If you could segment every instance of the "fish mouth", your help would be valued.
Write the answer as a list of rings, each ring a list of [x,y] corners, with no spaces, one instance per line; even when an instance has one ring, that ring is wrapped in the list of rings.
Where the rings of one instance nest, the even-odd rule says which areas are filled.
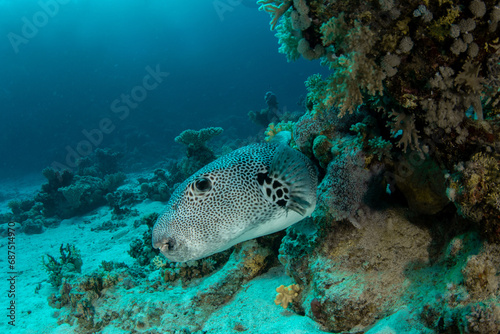
[[[176,242],[174,238],[170,237],[163,237],[153,242],[153,248],[161,250],[159,251],[165,255],[166,255],[170,252],[174,251],[176,247]]]

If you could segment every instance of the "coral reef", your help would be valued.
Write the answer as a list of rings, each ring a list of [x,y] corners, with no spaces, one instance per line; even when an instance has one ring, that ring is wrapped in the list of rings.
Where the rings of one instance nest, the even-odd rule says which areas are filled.
[[[298,284],[293,284],[286,287],[286,286],[282,285],[277,288],[276,289],[277,294],[275,300],[275,304],[277,305],[281,305],[284,309],[288,309],[288,304],[292,303],[297,297],[300,291],[300,288]]]
[[[43,200],[44,208],[52,208],[56,214],[62,218],[67,218],[88,212],[106,203],[106,195],[113,192],[123,183],[126,178],[124,173],[107,174],[102,178],[91,176],[87,176],[75,175],[71,184],[65,187],[58,188],[57,191],[62,197],[54,193],[48,194],[48,198],[39,193]]]
[[[62,243],[59,250],[60,254],[59,261],[53,256],[49,254],[42,258],[42,263],[44,268],[48,273],[51,284],[56,287],[61,286],[63,279],[75,276],[75,273],[80,273],[83,262],[82,261],[80,253],[74,245],[68,244],[65,247]]]
[[[304,113],[300,111],[296,111],[288,110],[285,106],[282,110],[278,106],[278,101],[276,95],[269,91],[265,95],[264,99],[268,107],[259,111],[249,111],[248,114],[249,119],[255,124],[265,128],[270,123],[275,124],[273,123],[284,124],[294,122]],[[269,128],[266,132],[266,136],[269,136],[267,132],[269,132]]]
[[[141,193],[145,195],[146,198],[156,201],[167,201],[170,197],[172,190],[169,186],[169,177],[171,174],[166,171],[162,169],[156,169],[154,172],[152,177],[148,179],[144,178],[140,178],[137,180],[140,185],[140,189]]]
[[[268,108],[262,109],[259,111],[249,111],[248,114],[249,119],[256,124],[261,126],[266,127],[269,123],[278,121],[280,119],[281,113],[278,107],[278,102],[277,98],[275,94],[269,91],[265,94],[264,98]]]
[[[11,221],[20,222],[20,231],[26,234],[36,234],[43,233],[46,227],[55,226],[59,224],[59,220],[55,218],[47,218],[42,214],[43,206],[41,202],[36,202],[32,199],[25,199],[21,200],[12,200],[8,202],[8,206],[12,212],[4,215],[5,222]]]
[[[107,193],[105,196],[107,203],[112,210],[113,218],[116,219],[123,219],[129,216],[137,216],[138,214],[137,210],[128,208],[141,200],[137,193],[129,191],[117,190],[118,191]]]
[[[264,140],[268,142],[272,140],[276,135],[282,131],[292,131],[294,123],[290,121],[288,122],[281,122],[275,125],[274,123],[270,123],[265,133],[266,136]],[[292,141],[293,139],[293,134],[291,139]]]
[[[134,239],[130,245],[129,254],[132,258],[136,259],[139,265],[144,266],[149,265],[154,258],[159,254],[158,250],[153,249],[152,244],[152,229],[159,215],[158,213],[154,213],[141,217],[141,219],[134,222],[134,226],[138,227],[143,224],[148,225],[148,230],[143,234],[142,238],[138,238]]]
[[[82,158],[78,161],[78,170],[77,174],[83,176],[92,176],[96,177],[103,178],[107,175],[114,174],[119,172],[119,163],[123,155],[120,153],[112,150],[108,148],[103,149],[97,148],[93,155]]]
[[[43,261],[51,282],[58,290],[48,301],[61,312],[60,323],[76,324],[82,332],[104,332],[105,327],[128,332],[206,332],[205,322],[240,293],[245,294],[251,280],[277,266],[290,277],[271,285],[271,294],[277,285],[274,308],[285,314],[304,315],[318,323],[323,331],[358,333],[498,333],[500,329],[500,117],[500,48],[499,39],[500,3],[496,0],[391,1],[385,0],[368,2],[292,0],[259,0],[261,9],[271,14],[271,29],[276,29],[281,51],[290,62],[300,57],[319,61],[331,71],[329,75],[311,75],[306,82],[305,114],[299,116],[279,109],[277,97],[271,92],[265,94],[266,109],[248,114],[251,120],[266,129],[266,141],[291,132],[290,146],[306,154],[318,168],[317,206],[312,216],[280,233],[241,243],[223,252],[195,261],[174,263],[164,259],[151,245],[151,231],[158,214],[144,216],[134,222],[134,227],[145,224],[149,230],[131,242],[128,254],[136,260],[133,267],[103,261],[100,269],[80,277],[81,259],[73,245],[60,246],[61,260],[48,255]],[[34,199],[12,201],[10,217],[22,223],[25,233],[39,233],[50,223],[47,217],[67,217],[106,203],[112,207],[116,217],[128,217],[127,206],[146,198],[156,201],[167,201],[176,184],[217,157],[206,142],[222,132],[221,128],[183,131],[174,141],[187,146],[187,156],[179,161],[169,161],[149,177],[138,179],[140,195],[116,191],[124,176],[117,171],[120,155],[104,150],[80,162],[78,173],[45,171],[48,182]],[[122,223],[113,221],[98,225],[97,229],[118,229]],[[231,324],[233,332],[252,330],[238,321]],[[121,308],[108,308],[119,299]]]
[[[322,324],[323,330],[331,332],[366,331],[380,318],[395,315],[406,306],[410,311],[404,318],[415,323],[412,327],[422,327],[418,332],[449,331],[478,332],[478,328],[486,328],[485,333],[495,333],[499,325],[496,310],[498,306],[498,277],[496,270],[499,259],[499,245],[482,243],[477,234],[470,232],[450,238],[443,235],[437,236],[443,216],[434,218],[424,226],[417,222],[420,218],[407,209],[385,209],[371,212],[364,217],[362,229],[340,222],[318,231],[322,236],[308,242],[306,236],[316,234],[310,223],[302,227],[296,227],[294,232],[287,231],[287,237],[283,239],[280,251],[280,259],[285,264],[287,271],[302,288],[294,307],[295,312],[306,314]]]
[[[302,289],[294,308],[299,314],[303,312],[321,324],[324,330],[336,332],[369,332],[396,331],[383,326],[403,316],[419,332],[474,332],[497,333],[499,325],[498,248],[500,241],[499,173],[500,159],[499,79],[500,63],[498,32],[500,4],[492,0],[417,2],[374,1],[368,2],[285,0],[264,1],[257,2],[272,16],[271,29],[276,28],[281,51],[291,61],[302,57],[310,60],[317,59],[332,71],[329,76],[313,75],[307,79],[306,114],[292,124],[293,145],[313,160],[319,167],[321,179],[318,188],[318,204],[308,228],[294,227],[289,229],[281,244],[279,258],[287,272]],[[268,132],[272,136],[275,131],[272,123]]]
[[[179,162],[179,169],[184,173],[183,180],[207,164],[216,159],[215,152],[206,146],[207,142],[216,136],[220,135],[223,131],[223,129],[219,127],[211,127],[198,130],[185,130],[180,135],[175,138],[175,142],[183,144],[187,146],[187,150],[186,157]]]
[[[226,263],[232,251],[232,249],[198,260],[179,263],[171,262],[167,259],[164,259],[161,255],[153,259],[155,266],[161,270],[160,274],[166,283],[173,282],[180,279],[185,287],[191,280],[209,275]]]
[[[452,200],[463,215],[478,223],[485,236],[491,241],[500,241],[500,154],[492,152],[481,152],[473,155],[469,161],[458,163],[455,167],[454,173],[448,176],[448,183],[447,196]]]
[[[422,199],[426,197],[433,198],[427,213],[434,214],[447,205],[441,188],[424,190],[423,183],[434,186],[443,182],[437,175],[451,172],[448,181],[448,196],[457,207],[460,213],[474,220],[489,238],[500,242],[497,169],[500,161],[498,146],[500,135],[499,105],[500,99],[500,50],[498,36],[499,4],[493,0],[464,2],[459,0],[420,3],[413,1],[403,4],[391,1],[362,3],[291,0],[266,1],[257,2],[272,16],[271,27],[277,29],[281,52],[285,52],[289,60],[296,60],[299,54],[306,59],[320,59],[322,64],[332,70],[332,74],[325,78],[314,74],[306,81],[308,114],[294,125],[294,141],[301,151],[318,159],[320,166],[325,169],[332,157],[332,133],[339,132],[337,118],[360,113],[376,119],[367,127],[352,127],[363,142],[361,148],[369,160],[375,158],[383,164],[389,173],[400,174],[410,163],[410,176],[386,181],[392,186],[396,183],[414,209],[424,213],[427,204]],[[422,163],[433,164],[432,170],[442,170],[433,176],[420,173],[426,168]],[[408,162],[414,152],[420,152],[420,162]],[[482,165],[483,171],[476,173],[471,165]],[[487,187],[481,186],[486,179],[493,181]],[[418,185],[414,182],[421,177],[427,180]],[[355,125],[348,119],[345,124]]]
[[[96,314],[97,304],[108,298],[106,294],[109,289],[114,287],[119,283],[125,289],[132,289],[136,284],[134,278],[126,264],[103,261],[99,270],[95,271],[88,275],[64,278],[57,293],[51,294],[48,299],[49,305],[57,309],[67,309],[63,316],[59,316],[59,324],[65,323],[72,324],[77,322],[82,332],[97,331],[109,323],[115,317],[109,316],[101,318]]]
[[[118,172],[118,162],[120,154],[107,150],[97,149],[94,154],[81,160],[78,172],[74,173],[68,170],[58,171],[51,168],[45,168],[42,172],[48,183],[43,184],[40,191],[32,198],[12,201],[8,204],[12,213],[5,216],[8,220],[20,223],[22,232],[29,234],[42,233],[45,227],[56,226],[61,220],[86,213],[108,202],[115,206],[115,212],[120,210],[117,198],[113,193],[126,179],[125,173]]]
[[[65,278],[57,291],[49,296],[49,304],[60,311],[58,323],[65,323],[76,326],[78,332],[85,333],[102,331],[105,327],[139,332],[186,333],[193,333],[201,329],[213,312],[225,304],[252,279],[261,274],[274,264],[271,250],[263,243],[252,240],[235,247],[225,254],[225,260],[213,265],[219,269],[195,274],[196,268],[201,269],[198,263],[175,266],[179,270],[179,274],[175,280],[166,280],[160,275],[165,273],[166,262],[157,257],[154,261],[157,267],[148,266],[132,267],[117,263],[103,261],[100,268],[86,275],[74,278]],[[110,304],[117,304],[121,307],[110,308]],[[144,308],[146,294],[149,300]],[[175,291],[175,295],[168,296],[171,291]],[[205,261],[205,265],[209,266],[209,261]]]

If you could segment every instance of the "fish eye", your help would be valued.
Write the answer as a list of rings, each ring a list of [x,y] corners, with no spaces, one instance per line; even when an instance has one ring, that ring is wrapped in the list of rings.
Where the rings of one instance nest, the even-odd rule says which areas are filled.
[[[211,190],[212,186],[211,180],[207,178],[203,177],[197,180],[196,179],[195,185],[196,189],[202,192],[207,192]]]

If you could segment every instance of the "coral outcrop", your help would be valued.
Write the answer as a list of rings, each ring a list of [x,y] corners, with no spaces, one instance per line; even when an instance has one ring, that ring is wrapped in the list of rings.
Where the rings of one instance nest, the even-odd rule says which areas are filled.
[[[450,173],[448,180],[448,196],[462,214],[477,222],[489,239],[500,241],[498,235],[500,211],[497,204],[498,183],[495,177],[500,161],[498,146],[500,121],[498,117],[500,102],[500,61],[498,31],[499,4],[495,1],[467,1],[454,0],[431,3],[385,1],[365,3],[289,0],[269,1],[258,1],[262,8],[272,15],[271,27],[277,29],[281,52],[286,53],[289,60],[297,59],[299,54],[306,59],[320,59],[322,63],[333,71],[326,79],[316,74],[307,79],[307,106],[313,118],[305,130],[307,119],[303,118],[295,125],[294,138],[298,147],[308,155],[309,149],[303,145],[321,134],[332,140],[326,132],[333,128],[337,116],[345,118],[349,114],[358,114],[361,108],[377,121],[372,126],[378,133],[367,141],[363,147],[364,153],[376,153],[378,157],[389,169],[409,169],[415,179],[423,175],[416,170],[423,170],[422,161],[432,161],[443,175]],[[430,213],[435,213],[447,205],[441,189],[426,189],[405,177],[396,182],[414,208],[424,213],[426,204],[422,201],[419,209],[417,203],[427,196],[432,198]],[[318,137],[313,147],[323,169],[329,160],[328,143],[324,137]],[[442,180],[435,176],[426,175],[428,185],[442,184]],[[494,181],[487,187],[480,186],[483,176]],[[481,173],[473,172],[471,165],[484,165]],[[414,154],[410,158],[405,153]]]
[[[200,130],[191,130],[191,129],[183,131],[180,135],[175,138],[175,142],[183,144],[187,146],[186,158],[179,162],[179,169],[184,174],[182,178],[183,180],[207,164],[215,160],[216,156],[213,150],[206,146],[206,143],[223,132],[223,129],[219,127],[212,127],[208,128],[204,128]]]
[[[170,197],[172,190],[169,186],[170,178],[171,174],[166,171],[162,169],[157,169],[153,172],[153,176],[149,179],[145,178],[139,178],[138,181],[140,185],[140,189],[141,193],[145,195],[146,198],[156,201],[167,201]]]
[[[313,160],[319,167],[321,179],[318,188],[318,204],[308,228],[290,227],[280,247],[280,260],[302,290],[293,308],[299,314],[303,312],[321,324],[325,330],[335,332],[368,332],[395,331],[394,320],[403,317],[419,332],[478,332],[497,333],[499,324],[499,298],[496,248],[500,242],[499,172],[500,162],[500,121],[499,117],[500,95],[500,48],[498,30],[500,6],[497,0],[418,2],[375,1],[366,2],[287,0],[269,1],[257,1],[272,16],[271,29],[276,29],[281,51],[291,61],[302,57],[310,60],[319,59],[331,72],[329,76],[311,75],[307,81],[306,114],[292,124],[293,145]]]
[[[87,213],[107,203],[114,204],[118,211],[116,196],[112,198],[107,195],[113,194],[117,188],[123,184],[126,178],[125,174],[118,171],[119,154],[110,150],[97,149],[94,154],[81,160],[78,171],[74,173],[68,170],[58,171],[51,168],[45,168],[42,172],[48,183],[43,184],[40,191],[31,199],[13,200],[9,204],[12,213],[7,215],[8,220],[20,223],[22,231],[28,234],[42,233],[45,227],[57,225],[60,220]]]
[[[74,245],[68,244],[61,244],[59,249],[60,255],[59,259],[57,259],[53,256],[49,254],[42,258],[42,263],[44,268],[48,273],[50,282],[53,286],[58,287],[60,286],[65,278],[74,277],[76,273],[81,273],[82,261],[80,253]]]
[[[136,259],[139,265],[144,266],[151,264],[151,262],[160,252],[152,247],[152,230],[155,223],[159,215],[158,213],[154,213],[145,216],[140,219],[135,221],[133,225],[137,227],[143,224],[147,225],[148,229],[144,232],[142,237],[134,239],[130,245],[129,254],[132,258]]]

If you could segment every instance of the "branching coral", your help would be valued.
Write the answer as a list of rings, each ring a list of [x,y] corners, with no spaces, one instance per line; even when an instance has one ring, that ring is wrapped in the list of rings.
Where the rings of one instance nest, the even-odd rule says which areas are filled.
[[[289,121],[290,122],[279,122],[278,124],[270,123],[265,133],[266,137],[265,136],[265,141],[269,142],[270,141],[279,133],[282,131],[292,131],[294,123]]]
[[[277,288],[276,289],[277,294],[275,300],[275,304],[277,305],[281,305],[285,309],[287,309],[289,304],[293,302],[293,301],[298,295],[300,291],[300,287],[296,284],[291,284],[293,285],[286,286],[282,285]]]
[[[286,55],[288,62],[294,61],[300,58],[301,54],[298,50],[298,46],[301,36],[299,32],[293,29],[292,25],[292,21],[290,16],[284,16],[280,23],[276,27],[276,32],[275,36],[278,38],[280,46],[278,50],[281,53]]]
[[[391,133],[393,138],[401,137],[397,145],[398,147],[402,147],[403,152],[406,152],[408,146],[414,149],[419,149],[418,144],[419,137],[418,132],[415,125],[415,119],[413,115],[409,115],[402,113],[398,113],[394,111],[389,115],[394,118],[389,124],[389,126],[392,126]]]
[[[270,0],[260,0],[256,3],[260,5],[259,9],[268,12],[272,17],[270,24],[271,26],[271,30],[274,30],[280,17],[290,8],[292,4],[292,0],[284,0],[280,1]]]
[[[383,90],[382,82],[385,77],[383,70],[366,54],[373,48],[376,41],[376,36],[367,26],[363,26],[359,21],[355,21],[353,27],[349,29],[341,13],[338,18],[333,17],[321,26],[322,40],[324,46],[333,46],[334,50],[343,51],[342,55],[338,57],[331,55],[324,58],[323,63],[336,71],[328,78],[327,91],[328,98],[323,100],[326,110],[335,105],[339,107],[341,117],[347,112],[353,112],[357,106],[363,103],[362,91],[371,95],[382,94]]]
[[[53,255],[48,254],[42,258],[42,263],[44,268],[47,272],[49,276],[50,281],[53,286],[57,287],[61,286],[63,279],[73,275],[73,273],[81,273],[82,261],[80,253],[74,245],[68,244],[65,247],[62,243],[59,250],[60,254],[59,260],[52,256]]]
[[[309,92],[315,90],[316,99],[307,106],[315,112],[330,113],[337,107],[341,116],[353,111],[372,97],[383,95],[377,106],[385,118],[389,118],[393,128],[400,128],[399,117],[390,118],[391,113],[395,110],[407,120],[405,130],[399,144],[400,149],[419,149],[418,141],[440,136],[444,129],[443,146],[474,145],[467,142],[470,136],[466,113],[473,109],[477,122],[498,114],[499,87],[488,83],[497,81],[484,64],[498,52],[497,24],[500,19],[500,6],[492,1],[474,0],[466,3],[460,0],[402,4],[392,1],[371,2],[355,5],[350,2],[302,1],[262,1],[263,6],[290,8],[282,16],[279,33],[282,52],[286,52],[290,59],[296,59],[299,51],[307,60],[321,57],[322,63],[332,69],[333,73],[324,79],[317,77],[308,79]],[[311,21],[303,19],[303,24],[297,22],[301,16],[307,16]]]

